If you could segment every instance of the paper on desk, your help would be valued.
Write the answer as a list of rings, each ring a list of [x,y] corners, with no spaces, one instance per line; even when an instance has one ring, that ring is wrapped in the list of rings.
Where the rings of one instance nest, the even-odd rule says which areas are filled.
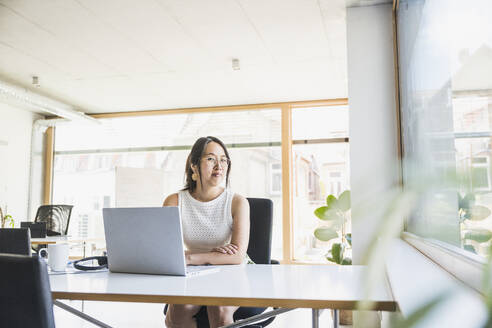
[[[104,268],[96,270],[88,270],[86,271],[77,269],[73,267],[73,264],[69,264],[66,268],[65,271],[54,271],[49,268],[49,265],[48,268],[48,274],[51,275],[57,275],[72,274],[87,273],[91,273],[104,272],[108,271],[108,268]]]

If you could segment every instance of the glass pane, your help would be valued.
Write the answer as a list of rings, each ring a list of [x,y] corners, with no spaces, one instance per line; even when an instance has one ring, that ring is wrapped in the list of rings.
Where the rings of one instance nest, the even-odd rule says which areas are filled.
[[[281,147],[256,147],[254,148],[229,148],[232,161],[232,167],[230,179],[232,189],[236,192],[246,197],[252,197],[267,198],[272,200],[274,205],[274,213],[272,239],[272,258],[282,260],[282,200],[281,177],[281,171],[270,169],[277,165],[281,166]]]
[[[293,140],[318,139],[333,138],[348,137],[349,127],[349,117],[348,106],[322,106],[324,107],[304,108],[295,108],[292,112],[292,130]]]
[[[492,235],[492,227],[490,213],[492,206],[490,177],[492,122],[492,43],[492,22],[489,14],[492,10],[492,2],[475,0],[471,1],[406,1],[400,1],[398,16],[398,33],[400,64],[401,121],[404,159],[403,172],[405,185],[417,183],[429,184],[425,177],[431,177],[434,183],[432,189],[422,194],[417,207],[407,223],[407,230],[422,236],[434,238],[484,256]],[[456,175],[458,179],[450,178],[449,171]]]
[[[274,220],[272,254],[273,258],[282,259],[282,220],[281,168],[280,133],[280,110],[252,110],[243,111],[134,117],[105,120],[101,126],[90,126],[78,123],[64,124],[56,129],[53,202],[74,205],[68,234],[83,237],[103,237],[102,208],[109,206],[161,206],[165,197],[183,188],[185,162],[192,144],[200,136],[215,135],[228,145],[232,166],[230,179],[232,190],[246,197],[270,198],[274,203]],[[96,244],[96,252],[105,246]]]
[[[315,209],[326,204],[326,198],[329,194],[337,197],[345,190],[350,189],[349,168],[349,143],[334,143],[332,144],[300,145],[293,145],[293,175],[294,215],[293,219],[294,225],[294,256],[296,260],[326,263],[325,255],[334,242],[339,242],[339,238],[327,242],[318,240],[314,235],[315,228],[327,225],[313,214]],[[349,219],[346,229],[347,234],[351,231]]]
[[[337,238],[329,241],[321,241],[315,237],[314,230],[327,225],[313,214],[315,209],[326,204],[326,198],[329,194],[337,197],[345,190],[349,189],[349,143],[342,142],[340,143],[302,144],[293,145],[293,193],[294,197],[293,214],[294,259],[300,261],[310,261],[322,263],[327,263],[325,256],[333,243],[341,240]],[[294,140],[304,140],[338,138],[348,137],[348,124],[349,115],[348,106],[323,106],[311,108],[294,108],[292,112],[292,132]],[[350,231],[350,220],[348,220],[346,228]],[[341,228],[337,233],[342,234]]]
[[[100,125],[75,123],[71,122],[57,126],[56,151],[62,151],[104,149],[167,146],[184,145],[192,145],[199,136],[213,135],[226,143],[277,142],[281,139],[279,110],[253,110],[249,111],[241,111],[183,114],[155,115],[136,117],[128,117],[113,119],[102,119]]]

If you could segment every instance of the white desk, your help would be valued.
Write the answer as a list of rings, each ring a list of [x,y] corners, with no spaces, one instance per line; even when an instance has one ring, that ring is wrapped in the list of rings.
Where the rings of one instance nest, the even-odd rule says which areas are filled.
[[[79,243],[100,242],[105,240],[101,238],[77,238],[69,236],[48,236],[44,238],[31,238],[31,245],[45,244],[68,243]]]
[[[151,275],[124,274],[107,272],[80,274],[56,275],[50,276],[53,299],[136,302],[208,305],[226,305],[287,308],[338,309],[355,309],[357,302],[363,299],[363,290],[361,282],[366,269],[362,266],[308,265],[242,265],[238,266],[221,266],[220,272],[194,277],[182,277]],[[385,280],[372,287],[374,291],[370,298],[374,303],[374,310],[395,311],[396,306],[388,286]]]

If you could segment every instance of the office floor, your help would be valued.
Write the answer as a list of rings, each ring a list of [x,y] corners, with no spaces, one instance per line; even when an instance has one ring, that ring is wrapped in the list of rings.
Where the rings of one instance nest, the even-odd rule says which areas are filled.
[[[164,317],[162,313],[163,308],[163,304],[131,303],[97,302],[84,301],[83,306],[81,301],[66,301],[67,304],[79,310],[83,308],[83,312],[90,315],[103,322],[116,328],[133,328],[135,327],[164,328]],[[274,328],[286,328],[311,327],[311,310],[307,309],[298,309],[278,316],[269,327]],[[96,326],[73,315],[55,306],[54,308],[56,327],[65,328],[92,328]],[[330,311],[323,311],[320,316],[320,327],[332,327],[332,321]]]

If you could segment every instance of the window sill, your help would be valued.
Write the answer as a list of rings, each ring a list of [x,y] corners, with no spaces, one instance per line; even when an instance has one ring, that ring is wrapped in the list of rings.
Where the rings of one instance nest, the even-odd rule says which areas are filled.
[[[482,279],[483,269],[486,262],[483,258],[475,254],[442,242],[433,239],[423,238],[404,231],[401,238],[443,269],[469,287],[473,288],[477,292],[482,293]]]
[[[404,240],[398,239],[391,245],[391,250],[386,259],[386,271],[393,295],[403,316],[406,317],[428,305],[433,301],[438,300],[438,304],[417,323],[418,327],[482,327],[486,321],[488,316],[487,310],[480,294],[474,290],[463,285],[445,270]]]

